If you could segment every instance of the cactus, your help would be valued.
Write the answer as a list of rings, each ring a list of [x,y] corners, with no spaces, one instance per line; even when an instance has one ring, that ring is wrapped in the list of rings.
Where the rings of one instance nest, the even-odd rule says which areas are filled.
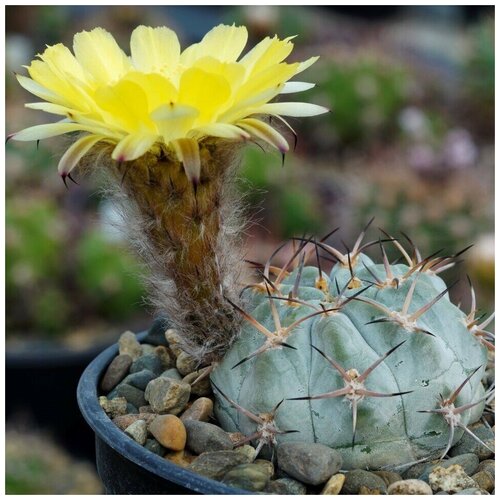
[[[422,258],[416,246],[410,254],[400,242],[389,236],[380,242],[382,264],[375,264],[363,251],[375,242],[362,245],[364,230],[351,251],[343,253],[323,242],[303,241],[282,269],[267,264],[261,268],[262,282],[245,288],[243,292],[244,306],[232,305],[247,320],[239,337],[220,364],[214,367],[211,377],[218,400],[216,414],[223,427],[230,431],[239,431],[258,441],[258,450],[265,444],[297,439],[325,444],[339,450],[343,456],[345,468],[376,468],[406,464],[430,457],[443,457],[471,423],[479,419],[486,399],[481,381],[493,335],[484,330],[492,319],[477,319],[474,293],[472,288],[472,311],[467,315],[449,300],[448,288],[438,274],[453,265],[457,256]],[[406,263],[390,264],[383,243],[397,246]],[[272,437],[250,414],[262,414],[272,413]],[[329,274],[322,270],[321,252],[337,260]],[[317,267],[304,264],[315,252]],[[301,434],[290,435],[292,430]]]

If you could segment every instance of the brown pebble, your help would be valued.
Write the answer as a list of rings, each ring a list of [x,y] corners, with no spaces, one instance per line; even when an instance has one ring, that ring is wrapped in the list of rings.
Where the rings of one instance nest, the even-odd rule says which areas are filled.
[[[128,354],[132,359],[134,361],[142,355],[142,350],[141,346],[133,332],[129,331],[125,331],[120,337],[118,342],[119,350],[119,354]]]
[[[212,390],[209,376],[206,376],[199,381],[195,383],[194,382],[204,373],[203,369],[187,374],[182,380],[187,383],[191,384],[191,394],[199,396],[207,396],[212,394]]]
[[[148,428],[150,432],[157,440],[160,444],[166,448],[177,451],[183,450],[185,446],[187,437],[184,425],[180,419],[173,415],[159,415],[151,422]]]
[[[181,350],[177,357],[176,363],[176,367],[179,373],[183,376],[185,376],[196,370],[197,365],[198,367],[198,362],[195,358]]]
[[[488,472],[492,475],[493,478],[495,478],[495,460],[491,459],[487,459],[480,462],[478,467],[477,472],[484,470]]]
[[[392,471],[371,471],[375,474],[383,479],[387,486],[403,479],[400,475]]]
[[[141,413],[154,413],[152,408],[151,405],[145,405],[147,406],[142,406],[138,408],[140,414]]]
[[[345,475],[340,473],[332,476],[325,485],[321,493],[323,495],[338,495],[341,490],[345,480]]]
[[[165,337],[168,343],[168,346],[175,357],[176,357],[182,352],[179,346],[180,346],[181,342],[181,339],[176,329],[167,329],[165,333]]]
[[[127,354],[120,354],[114,358],[108,367],[102,380],[100,386],[102,391],[106,393],[110,392],[119,382],[121,382],[126,375],[132,363],[132,358]]]
[[[172,451],[166,454],[164,458],[179,466],[183,467],[187,467],[189,465],[195,460],[196,456],[189,453],[185,450],[178,451]]]
[[[485,470],[481,470],[470,477],[477,483],[478,487],[489,492],[490,494],[493,489],[495,485],[493,476],[489,472]]]
[[[154,348],[154,352],[160,359],[162,363],[163,370],[166,370],[175,367],[175,358],[171,352],[167,347],[163,346],[158,346]]]
[[[229,438],[230,438],[233,443],[234,444],[238,444],[236,443],[240,442],[245,439],[245,435],[239,432],[230,432],[232,433],[228,433]]]
[[[137,420],[142,420],[146,421],[146,424],[150,424],[157,416],[156,414],[148,413],[144,413],[140,412],[139,414],[127,414],[116,417],[112,420],[114,424],[122,430],[124,430]]]
[[[375,488],[376,489],[371,489],[365,486],[361,486],[359,490],[359,495],[381,495],[382,493],[379,489]]]
[[[187,420],[196,420],[206,422],[209,420],[213,413],[213,403],[211,399],[204,397],[200,397],[193,402],[188,409],[184,411],[180,418],[183,422]]]
[[[127,410],[127,403],[126,399],[122,397],[118,397],[111,400],[104,396],[99,396],[99,403],[101,407],[109,417],[113,419],[118,416],[126,414]]]

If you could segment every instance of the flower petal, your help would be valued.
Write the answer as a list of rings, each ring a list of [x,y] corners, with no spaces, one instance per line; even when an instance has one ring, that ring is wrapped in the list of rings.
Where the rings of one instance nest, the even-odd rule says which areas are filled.
[[[148,111],[150,112],[162,105],[170,102],[174,102],[177,100],[178,94],[177,90],[168,78],[158,73],[143,73],[136,71],[128,72],[122,81],[130,81],[140,86],[147,98],[148,104]]]
[[[95,144],[104,139],[104,136],[98,135],[87,135],[87,136],[80,138],[69,147],[59,161],[58,171],[61,176],[66,177],[85,155]]]
[[[159,133],[167,144],[171,141],[185,136],[192,127],[195,120],[199,115],[199,111],[191,106],[180,105],[173,103],[160,106],[149,115],[155,123]]]
[[[175,32],[165,27],[161,27],[153,28],[140,25],[132,33],[130,42],[132,62],[135,68],[146,73],[153,72],[170,71],[176,68],[179,62],[180,52],[180,45],[177,36]]]
[[[158,136],[150,133],[139,133],[129,134],[117,144],[112,153],[112,158],[118,162],[131,161],[137,159],[148,151],[158,139]]]
[[[280,63],[292,52],[294,44],[290,41],[295,37],[289,37],[281,41],[276,35],[273,38],[267,37],[259,43],[242,58],[239,62],[247,68],[247,75],[254,74]]]
[[[286,153],[289,149],[288,143],[282,135],[273,128],[260,120],[253,118],[246,118],[237,122],[237,126],[241,127],[252,135],[263,140],[279,150],[282,154]]]
[[[216,123],[214,124],[210,124],[199,127],[193,130],[197,136],[210,136],[223,138],[228,139],[233,139],[242,141],[250,139],[250,134],[238,127],[230,124],[222,123]]]
[[[199,110],[200,115],[198,119],[201,125],[215,118],[224,110],[223,105],[227,102],[231,95],[231,89],[226,79],[220,75],[209,73],[198,68],[190,68],[184,72],[181,78],[180,83],[178,102],[181,104],[191,106]]]
[[[234,62],[239,57],[247,42],[248,34],[246,27],[232,25],[230,26],[221,24],[215,27],[205,35],[201,42],[192,45],[184,50],[180,57],[181,64],[188,66],[192,64],[198,59],[205,56],[212,56],[223,62]]]
[[[298,74],[306,70],[307,69],[319,59],[319,56],[314,56],[300,63],[299,62],[299,66],[297,70],[296,74]]]
[[[293,102],[285,102],[281,103],[271,103],[265,104],[255,109],[253,113],[258,113],[274,115],[279,115],[297,117],[305,117],[314,116],[329,112],[329,109],[319,105],[309,103]]]
[[[59,115],[66,116],[74,110],[71,109],[65,106],[60,105],[47,102],[37,102],[35,103],[26,103],[25,106],[27,108],[37,110],[41,110],[45,112],[54,114]]]
[[[194,139],[182,138],[171,143],[177,156],[182,163],[186,174],[188,178],[195,186],[199,183],[201,167],[199,148],[198,142]]]
[[[96,28],[91,31],[83,31],[75,35],[73,47],[76,58],[85,71],[89,73],[98,84],[109,84],[114,82],[124,75],[131,65],[129,60],[120,48],[112,35],[102,28]]]
[[[60,96],[51,90],[48,89],[32,79],[22,75],[16,74],[15,76],[22,87],[29,92],[38,97],[47,101],[59,103],[61,102]]]
[[[309,90],[315,87],[314,83],[303,82],[293,81],[291,82],[287,82],[285,83],[283,88],[280,93],[281,94],[286,94],[298,92],[301,92]]]
[[[20,141],[27,141],[40,140],[55,136],[61,135],[66,133],[78,131],[84,131],[93,132],[93,128],[77,123],[60,123],[54,123],[32,126],[10,135],[9,138]]]

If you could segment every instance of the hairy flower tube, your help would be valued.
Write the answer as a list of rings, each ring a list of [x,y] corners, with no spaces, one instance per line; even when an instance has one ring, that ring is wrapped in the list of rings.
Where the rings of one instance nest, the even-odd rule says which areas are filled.
[[[46,102],[30,103],[27,107],[63,116],[59,122],[34,126],[11,135],[12,139],[26,141],[77,132],[77,137],[60,159],[59,172],[65,182],[75,167],[83,163],[92,170],[102,166],[114,182],[110,184],[124,216],[124,229],[146,264],[152,303],[181,334],[184,350],[204,365],[220,359],[239,333],[241,320],[229,303],[237,301],[241,280],[242,227],[240,201],[233,181],[238,150],[245,141],[265,142],[285,154],[290,146],[277,127],[294,131],[282,116],[311,116],[324,113],[327,109],[314,104],[295,102],[275,102],[278,95],[307,90],[314,84],[289,80],[313,64],[318,57],[295,63],[284,62],[294,48],[290,38],[267,37],[240,58],[247,41],[246,27],[220,25],[211,30],[201,41],[181,51],[176,34],[168,28],[139,26],[132,32],[130,44],[131,56],[127,56],[108,32],[100,27],[74,35],[73,53],[62,44],[50,46],[28,67],[29,77],[17,75],[20,85]]]
[[[181,50],[177,35],[168,28],[139,26],[132,33],[130,43],[131,57],[126,55],[110,33],[100,27],[74,35],[73,53],[63,43],[50,46],[27,67],[30,77],[16,75],[21,87],[47,102],[30,103],[25,106],[65,117],[61,121],[28,128],[11,135],[12,139],[23,141],[38,140],[75,131],[85,132],[64,154],[59,164],[59,173],[65,178],[84,155],[100,142],[113,144],[112,158],[119,162],[135,160],[149,151],[159,155],[162,148],[170,148],[182,163],[189,178],[194,182],[199,182],[201,164],[198,142],[206,136],[241,141],[255,138],[265,141],[283,153],[289,149],[288,141],[274,128],[263,120],[263,115],[275,116],[283,121],[282,116],[310,116],[324,113],[327,109],[314,104],[295,102],[269,102],[280,94],[303,91],[315,86],[309,83],[288,81],[318,60],[314,57],[303,62],[289,63],[283,62],[293,49],[292,36],[283,40],[267,37],[240,58],[248,37],[246,27],[219,25],[211,30],[200,42]]]

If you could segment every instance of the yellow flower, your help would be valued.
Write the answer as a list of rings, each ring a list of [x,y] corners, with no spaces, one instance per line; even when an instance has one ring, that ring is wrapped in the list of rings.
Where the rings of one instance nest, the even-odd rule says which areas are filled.
[[[200,163],[198,141],[208,136],[240,141],[255,138],[265,141],[285,153],[289,147],[286,139],[262,118],[267,115],[275,116],[288,125],[281,116],[311,116],[327,112],[325,108],[314,104],[295,102],[269,102],[280,94],[304,91],[315,85],[303,82],[288,82],[291,78],[311,66],[318,58],[313,57],[304,62],[290,63],[283,62],[293,49],[292,37],[283,40],[267,37],[240,58],[247,41],[246,27],[219,25],[211,30],[199,43],[189,46],[182,53],[176,34],[166,27],[155,28],[140,26],[133,31],[130,42],[131,56],[127,56],[108,32],[100,27],[74,35],[73,53],[63,44],[50,46],[27,67],[30,77],[16,75],[21,86],[46,102],[29,103],[26,107],[64,116],[62,121],[27,128],[9,137],[22,141],[38,140],[75,131],[86,132],[65,153],[59,162],[59,172],[65,178],[85,154],[100,142],[114,144],[112,158],[119,162],[135,160],[149,151],[158,152],[164,147],[176,153],[191,180],[199,177]]]

